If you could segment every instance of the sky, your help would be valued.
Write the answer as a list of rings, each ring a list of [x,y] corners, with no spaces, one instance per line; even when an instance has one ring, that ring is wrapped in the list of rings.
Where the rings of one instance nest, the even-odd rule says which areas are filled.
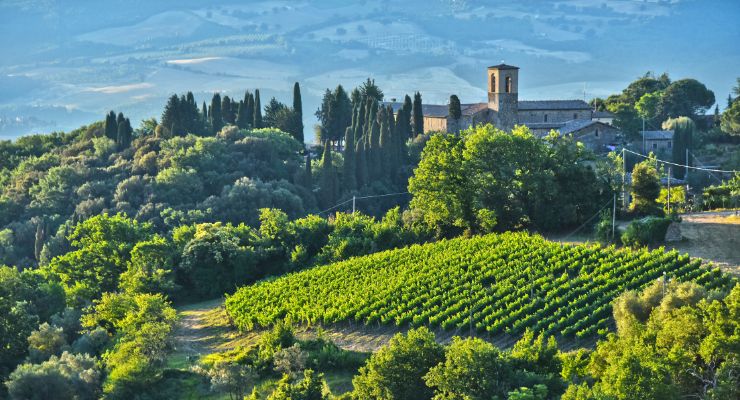
[[[46,0],[2,0],[0,8],[0,139],[11,139],[23,134],[68,130],[102,119],[107,110],[123,111],[136,126],[143,118],[159,117],[169,95],[193,91],[198,102],[209,101],[214,91],[241,99],[245,90],[260,89],[263,105],[272,97],[290,105],[294,81],[301,83],[307,138],[317,122],[313,115],[325,90],[340,84],[350,90],[371,76],[391,100],[420,90],[425,103],[445,104],[451,94],[457,94],[463,103],[486,101],[485,67],[502,62],[520,67],[519,99],[590,99],[620,92],[628,83],[649,71],[669,74],[672,79],[696,78],[713,90],[721,108],[740,74],[740,0],[657,0],[653,1],[611,0],[499,1],[465,0],[353,1],[334,0],[252,1],[137,0],[121,1]]]

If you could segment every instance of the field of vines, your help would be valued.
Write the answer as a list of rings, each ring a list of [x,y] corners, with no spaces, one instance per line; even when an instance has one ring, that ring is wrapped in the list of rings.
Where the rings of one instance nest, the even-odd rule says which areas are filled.
[[[469,329],[470,321],[478,334],[519,334],[527,328],[552,334],[581,338],[604,334],[612,324],[612,300],[626,290],[640,289],[663,277],[680,281],[693,281],[709,289],[728,289],[738,280],[715,269],[700,266],[701,262],[675,252],[604,248],[597,245],[563,245],[523,233],[506,233],[466,239],[462,238],[378,253],[311,269],[241,288],[226,300],[226,310],[240,331],[266,327],[286,318],[298,324],[330,324],[347,321],[355,323],[440,327],[444,329]]]

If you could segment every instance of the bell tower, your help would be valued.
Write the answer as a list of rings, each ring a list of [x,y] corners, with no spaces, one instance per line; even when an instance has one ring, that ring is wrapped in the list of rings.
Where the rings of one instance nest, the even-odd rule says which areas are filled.
[[[487,68],[488,88],[488,107],[493,113],[493,122],[499,129],[510,130],[518,123],[518,67],[502,64],[491,66]]]

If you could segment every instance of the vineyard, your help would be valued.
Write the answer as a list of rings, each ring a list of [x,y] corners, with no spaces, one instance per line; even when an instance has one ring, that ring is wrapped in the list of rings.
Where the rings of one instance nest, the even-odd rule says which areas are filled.
[[[300,272],[242,288],[226,300],[227,311],[238,328],[245,331],[268,326],[284,318],[300,324],[330,324],[346,321],[368,324],[393,324],[401,326],[430,326],[445,329],[467,329],[471,324],[478,334],[519,334],[527,328],[552,334],[581,338],[604,334],[611,324],[611,301],[625,290],[640,289],[661,278],[695,282],[709,289],[727,289],[738,281],[716,270],[702,267],[701,262],[675,252],[604,248],[597,245],[563,245],[523,233],[507,233],[466,239],[462,238],[378,253]]]

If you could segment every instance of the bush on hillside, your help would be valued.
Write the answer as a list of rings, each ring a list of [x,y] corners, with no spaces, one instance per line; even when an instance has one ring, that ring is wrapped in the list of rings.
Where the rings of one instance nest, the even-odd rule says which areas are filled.
[[[672,218],[662,217],[645,217],[631,222],[621,237],[623,245],[636,247],[657,244],[664,240],[668,227],[672,221]]]

